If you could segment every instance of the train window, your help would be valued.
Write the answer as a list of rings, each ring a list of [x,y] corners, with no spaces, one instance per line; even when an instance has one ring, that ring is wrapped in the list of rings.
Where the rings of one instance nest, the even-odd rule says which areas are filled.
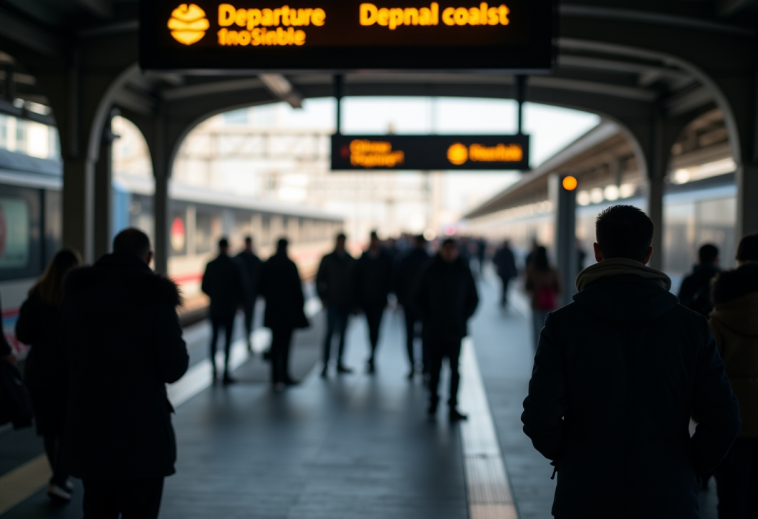
[[[0,280],[6,280],[25,279],[37,277],[41,272],[42,266],[42,251],[40,231],[41,221],[41,191],[7,186],[0,186]]]
[[[170,256],[181,256],[186,255],[187,251],[186,213],[185,211],[179,210],[174,210],[171,212],[170,229]]]
[[[214,240],[220,237],[221,231],[221,221],[219,216],[211,212],[198,209],[196,216],[195,239],[195,250],[197,254],[204,254],[209,253],[215,250]]]

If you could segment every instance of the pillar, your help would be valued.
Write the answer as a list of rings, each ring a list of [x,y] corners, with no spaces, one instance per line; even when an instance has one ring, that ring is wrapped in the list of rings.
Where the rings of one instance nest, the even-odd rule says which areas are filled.
[[[166,135],[167,131],[167,120],[166,107],[162,105],[159,108],[155,123],[154,141],[151,151],[155,184],[154,199],[154,271],[163,274],[168,274],[169,236],[169,184],[171,161],[171,154],[168,148]]]
[[[98,258],[111,250],[112,210],[112,171],[113,159],[112,148],[115,137],[112,130],[112,118],[117,115],[117,111],[111,111],[103,129],[98,160],[95,167],[94,188],[94,259]]]
[[[62,246],[75,250],[79,252],[86,263],[93,263],[94,259],[94,162],[87,157],[66,154],[63,158],[62,223]]]

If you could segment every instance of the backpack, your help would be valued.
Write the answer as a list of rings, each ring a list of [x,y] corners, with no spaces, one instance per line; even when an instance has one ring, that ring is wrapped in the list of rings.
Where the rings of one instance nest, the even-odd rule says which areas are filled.
[[[550,283],[539,287],[537,294],[537,300],[536,300],[538,309],[551,311],[556,309],[557,305],[557,296],[556,291]]]

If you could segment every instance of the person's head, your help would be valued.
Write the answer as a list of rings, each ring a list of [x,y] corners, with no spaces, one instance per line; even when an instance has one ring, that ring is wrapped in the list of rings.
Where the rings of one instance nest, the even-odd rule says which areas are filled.
[[[228,254],[229,250],[229,243],[228,239],[224,237],[219,240],[218,245],[219,253],[222,254]]]
[[[74,268],[79,266],[83,263],[78,252],[70,249],[63,249],[56,253],[43,274],[31,289],[30,293],[37,293],[40,298],[47,304],[56,305],[60,304],[63,298],[63,284],[67,273]]]
[[[344,252],[346,247],[346,235],[343,233],[339,233],[336,237],[336,239],[335,250],[339,252]]]
[[[715,245],[711,244],[705,244],[700,247],[698,254],[698,258],[699,264],[704,265],[713,265],[718,264],[719,258],[719,249]]]
[[[126,254],[137,258],[149,265],[153,257],[150,241],[147,235],[141,230],[134,228],[127,228],[119,233],[114,239],[113,244],[113,251],[117,254]]]
[[[457,242],[451,238],[446,238],[442,243],[440,248],[439,253],[442,259],[446,262],[451,263],[455,261],[458,257],[459,253],[458,246]]]
[[[506,248],[510,248],[511,244],[509,239],[505,239],[503,243],[503,247]]]
[[[288,244],[288,240],[285,238],[280,238],[277,243],[277,254],[281,254],[286,255],[287,253]]]
[[[737,251],[736,259],[739,264],[750,262],[758,261],[758,233],[747,235],[740,240]]]
[[[249,251],[248,252],[252,251],[253,245],[253,238],[250,236],[246,236],[244,239],[245,247],[245,251]]]
[[[542,246],[538,246],[535,250],[534,255],[532,261],[533,268],[540,271],[547,271],[550,267],[548,255],[546,247]]]
[[[414,241],[415,247],[421,249],[425,249],[427,246],[427,241],[423,234],[418,234],[420,235],[415,236]]]
[[[370,236],[370,241],[369,248],[373,251],[375,251],[379,249],[381,245],[381,242],[376,231],[371,231]]]
[[[654,232],[654,225],[650,218],[642,211],[635,207],[627,205],[616,205],[606,209],[599,214],[596,221],[596,241],[594,245],[596,261],[600,262],[606,259],[617,258],[631,259],[645,264],[649,262],[653,249],[651,245]]]

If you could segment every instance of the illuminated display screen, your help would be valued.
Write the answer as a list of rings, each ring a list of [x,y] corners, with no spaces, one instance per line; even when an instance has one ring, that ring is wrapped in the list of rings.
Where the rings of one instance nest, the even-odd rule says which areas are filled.
[[[333,135],[332,140],[331,167],[333,171],[367,170],[529,170],[529,136],[524,135],[504,136],[454,136],[444,135],[422,136],[363,136]]]
[[[438,1],[378,0],[369,2],[349,0],[198,0],[186,3],[161,0],[142,0],[140,8],[140,63],[143,69],[160,70],[418,70],[499,70],[531,72],[550,70],[554,58],[555,0],[442,0]]]

